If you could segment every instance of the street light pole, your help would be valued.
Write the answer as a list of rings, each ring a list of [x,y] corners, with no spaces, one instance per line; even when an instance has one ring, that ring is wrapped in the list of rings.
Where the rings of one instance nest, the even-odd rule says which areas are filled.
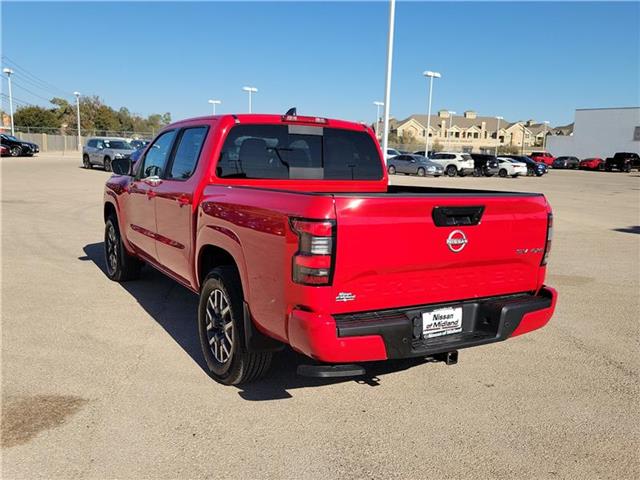
[[[15,135],[14,124],[13,102],[12,93],[11,75],[14,73],[12,69],[8,68],[4,68],[3,71],[7,76],[8,81],[9,101],[10,114],[11,124],[11,133],[13,137]]]
[[[378,108],[376,109],[377,113],[376,115],[375,130],[376,138],[379,138],[379,130],[380,110],[380,106],[384,106],[384,102],[376,101],[372,103]]]
[[[242,88],[244,91],[248,92],[249,96],[249,113],[252,113],[252,94],[258,92],[258,89],[254,87],[246,86]]]
[[[395,15],[395,0],[390,0],[389,11],[389,24],[387,46],[387,56],[385,82],[384,113],[383,142],[383,159],[386,165],[386,157],[388,148],[389,126],[390,98],[393,52],[394,31]]]
[[[521,155],[525,156],[524,155],[525,139],[526,130],[524,121],[522,124],[522,136],[523,134],[522,140],[521,151]]]
[[[448,139],[450,144],[452,145],[454,143],[451,141],[451,137],[453,134],[452,130],[453,126],[453,115],[457,114],[456,113],[455,111],[448,111],[450,120],[450,124],[449,129],[450,135],[448,135]]]
[[[433,78],[441,78],[441,74],[438,72],[426,71],[422,73],[424,76],[429,78],[429,86],[428,107],[428,111],[427,126],[425,135],[426,139],[425,146],[425,157],[428,157],[429,147],[429,139],[430,121],[432,101]]]
[[[80,108],[79,101],[80,92],[76,91],[72,93],[75,95],[76,99],[77,121],[77,137],[78,141],[77,143],[78,147],[78,151],[81,152],[82,151],[81,132],[80,112]]]
[[[548,121],[543,121],[544,127],[543,146],[543,151],[547,152],[546,151],[546,141],[547,131],[547,127],[550,122]]]
[[[209,98],[208,103],[212,105],[212,113],[215,117],[216,113],[216,105],[218,105],[222,103],[220,100],[214,100],[210,99]]]
[[[496,138],[495,155],[497,158],[498,152],[499,143],[499,138],[500,122],[503,118],[502,116],[498,116],[496,117],[497,121],[496,132]]]

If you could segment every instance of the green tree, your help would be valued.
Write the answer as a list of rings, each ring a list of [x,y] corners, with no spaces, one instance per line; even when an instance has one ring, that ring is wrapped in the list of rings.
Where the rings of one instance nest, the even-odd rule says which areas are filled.
[[[53,111],[39,106],[24,106],[17,109],[14,114],[14,122],[16,126],[25,127],[33,127],[54,129],[60,127],[59,120]]]

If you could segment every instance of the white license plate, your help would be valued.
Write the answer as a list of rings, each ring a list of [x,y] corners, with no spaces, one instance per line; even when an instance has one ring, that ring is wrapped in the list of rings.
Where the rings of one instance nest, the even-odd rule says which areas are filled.
[[[444,308],[422,313],[423,325],[423,338],[432,338],[440,336],[458,333],[462,331],[462,307],[455,307],[451,308]]]

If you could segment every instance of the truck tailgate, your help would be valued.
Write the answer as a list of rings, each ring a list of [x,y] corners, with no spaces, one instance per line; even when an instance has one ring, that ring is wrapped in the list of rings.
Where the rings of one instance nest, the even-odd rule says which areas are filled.
[[[540,267],[546,240],[548,207],[544,196],[535,194],[453,194],[403,195],[381,194],[351,196],[336,194],[335,199],[337,226],[336,256],[333,289],[336,301],[334,313],[362,311],[463,300],[537,290],[543,280]],[[465,225],[467,212],[481,212],[476,225]],[[435,208],[438,212],[436,219],[433,214]]]

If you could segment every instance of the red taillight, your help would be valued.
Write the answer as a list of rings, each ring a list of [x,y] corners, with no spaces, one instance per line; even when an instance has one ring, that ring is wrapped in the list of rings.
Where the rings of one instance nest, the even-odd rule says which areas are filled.
[[[283,122],[309,123],[318,124],[327,124],[327,119],[320,117],[305,116],[291,115],[284,115],[281,117]]]
[[[541,264],[543,266],[547,264],[548,258],[551,248],[552,244],[553,230],[553,213],[548,213],[547,233],[546,240],[545,248],[543,258]]]
[[[335,248],[335,222],[326,220],[313,220],[291,219],[290,223],[292,231],[298,235],[298,250],[293,257],[292,276],[294,282],[306,285],[330,285],[332,277],[334,248]]]

